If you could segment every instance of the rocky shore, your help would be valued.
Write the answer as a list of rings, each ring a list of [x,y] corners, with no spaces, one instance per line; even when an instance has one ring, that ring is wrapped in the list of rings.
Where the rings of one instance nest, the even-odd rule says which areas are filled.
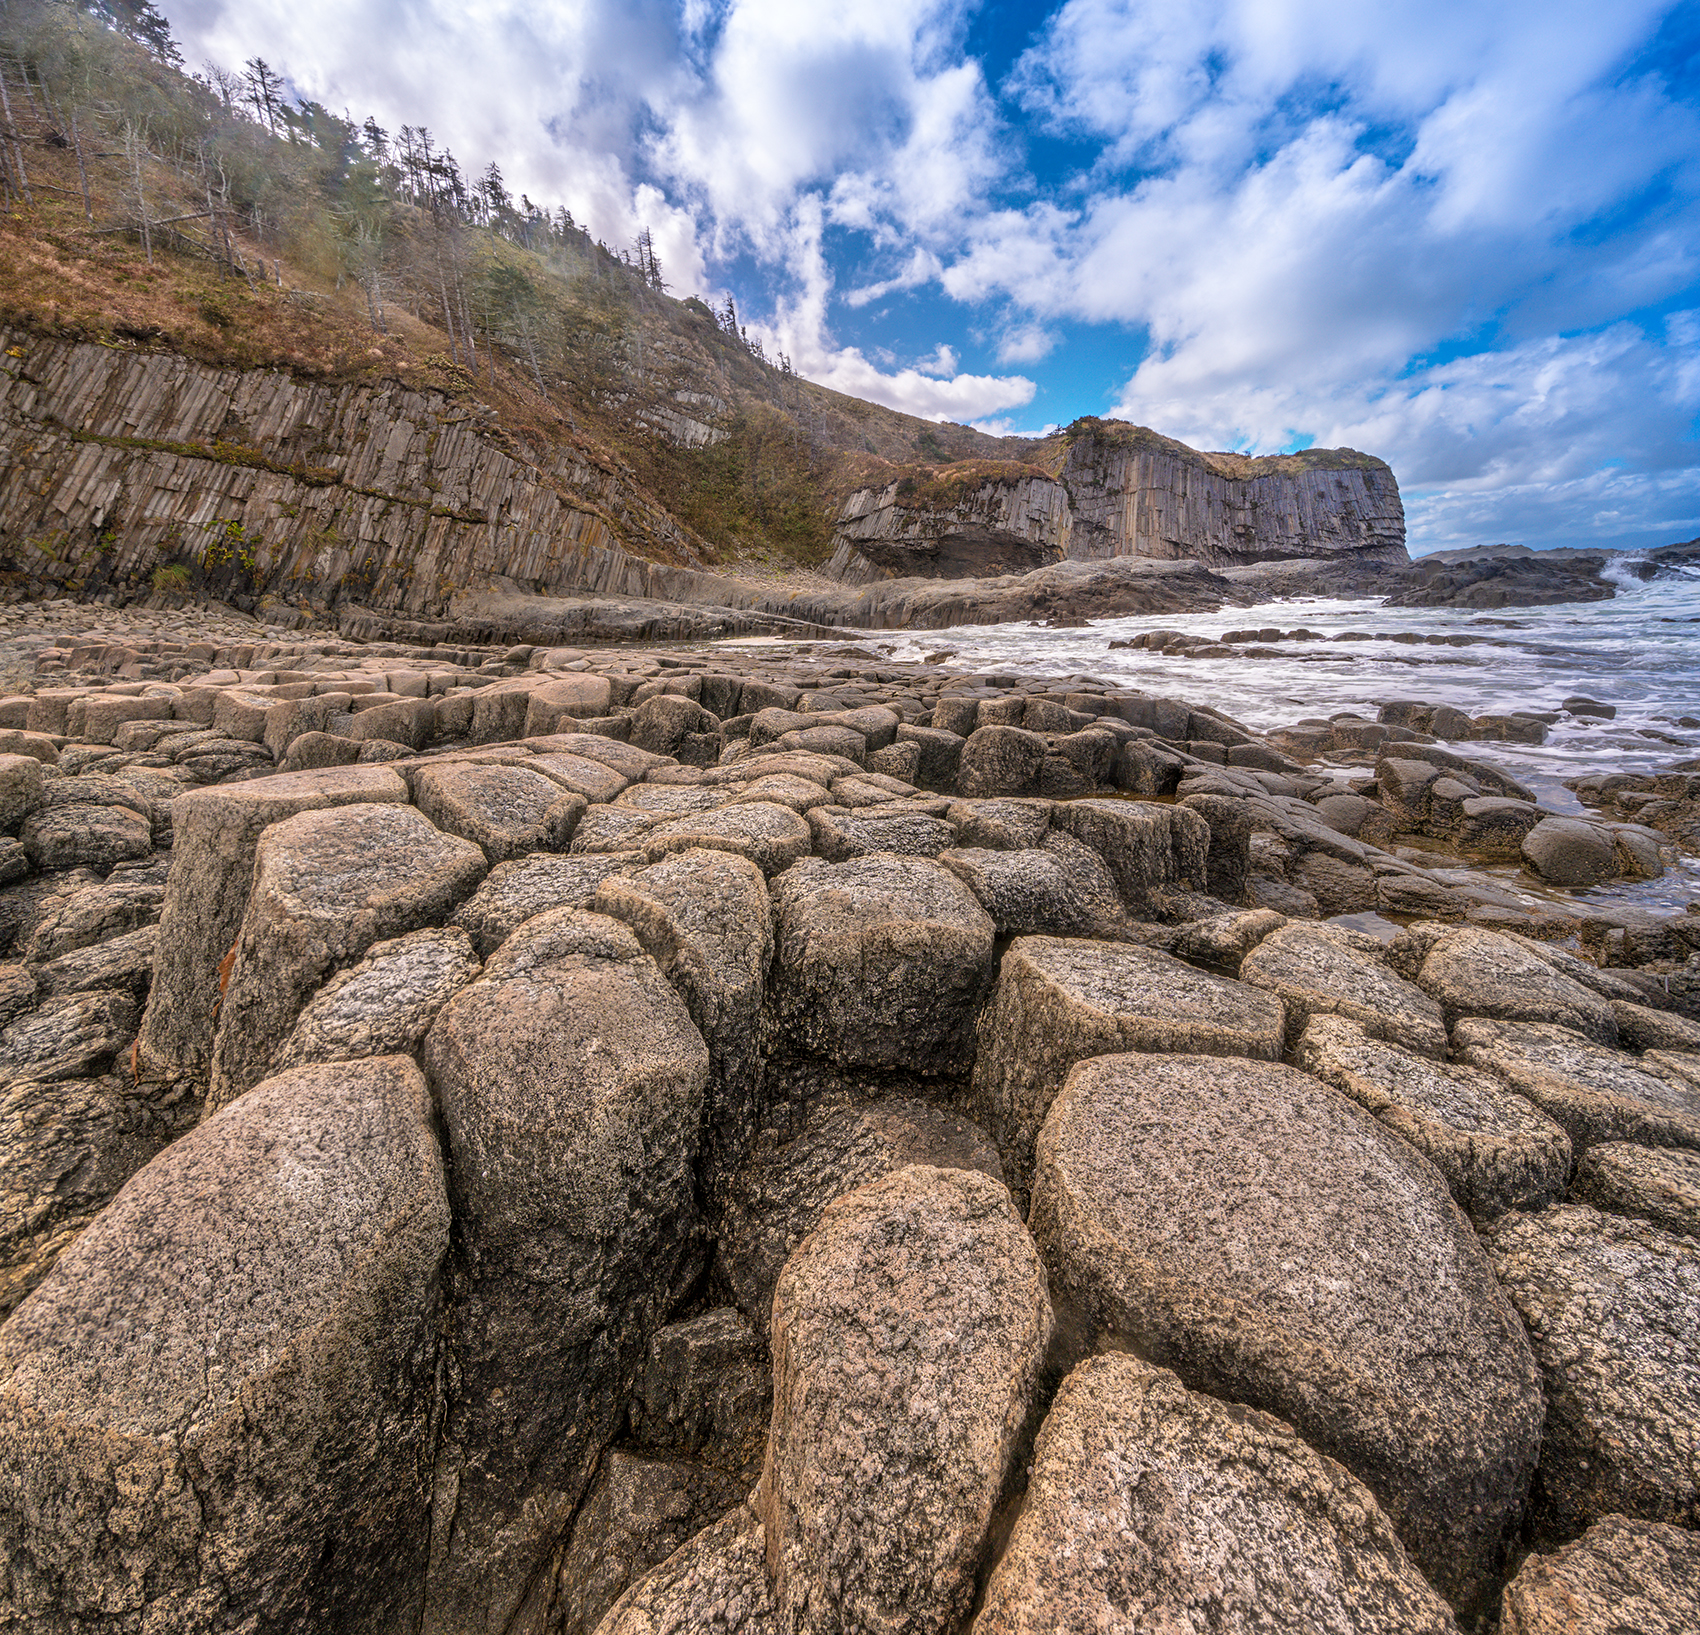
[[[1557,815],[1471,746],[1544,727],[1411,701],[1257,734],[1207,706],[1076,676],[959,673],[842,644],[706,650],[312,636],[231,622],[191,632],[85,614],[15,634],[0,740],[0,1630],[952,1634],[1047,1630],[1692,1631],[1700,1616],[1700,915],[1604,911],[1576,891],[1660,875],[1700,834],[1700,768],[1577,785],[1593,816]]]

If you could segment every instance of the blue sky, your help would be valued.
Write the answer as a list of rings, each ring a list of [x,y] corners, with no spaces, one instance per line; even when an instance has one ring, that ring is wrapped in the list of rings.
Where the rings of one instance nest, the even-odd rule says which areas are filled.
[[[496,157],[516,189],[566,204],[611,243],[650,225],[675,293],[734,294],[750,327],[813,379],[923,415],[1030,432],[1089,413],[1126,417],[1202,447],[1262,452],[1341,443],[1383,455],[1401,479],[1415,551],[1491,541],[1645,547],[1700,535],[1700,4],[1636,0],[1161,0],[845,0],[826,8],[782,0],[242,0],[165,0],[190,63],[263,54],[311,96],[387,123],[426,123],[474,167]]]

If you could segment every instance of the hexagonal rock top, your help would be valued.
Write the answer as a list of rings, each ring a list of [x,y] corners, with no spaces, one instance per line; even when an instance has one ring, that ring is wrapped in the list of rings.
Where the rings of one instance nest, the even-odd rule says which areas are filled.
[[[1088,1359],[1066,1379],[1039,1434],[1027,1496],[1008,1548],[991,1578],[973,1635],[1096,1635],[1108,1629],[1292,1631],[1295,1635],[1456,1635],[1451,1611],[1412,1563],[1373,1495],[1337,1463],[1317,1453],[1280,1419],[1187,1390],[1174,1375],[1121,1353]]]
[[[1602,1047],[1580,1033],[1554,1025],[1471,1019],[1461,1020],[1454,1029],[1454,1042],[1463,1061],[1492,1073],[1540,1107],[1567,1131],[1578,1154],[1597,1143],[1627,1140],[1647,1145],[1700,1148],[1700,1087],[1686,1085],[1625,1052]]]
[[[1389,969],[1382,958],[1379,944],[1371,937],[1332,926],[1289,924],[1264,939],[1240,964],[1239,980],[1279,995],[1286,1004],[1289,1041],[1295,1042],[1311,1015],[1336,1014],[1358,1023],[1369,1035],[1442,1059],[1448,1044],[1440,1005]]]
[[[1632,1630],[1637,1635],[1692,1635],[1700,1626],[1700,1534],[1670,1525],[1609,1516],[1592,1526],[1584,1536],[1549,1556],[1531,1555],[1505,1590],[1500,1626],[1502,1635],[1619,1635]]]
[[[768,1000],[784,1038],[794,1047],[851,1065],[936,1074],[965,1068],[971,1021],[988,977],[994,942],[994,925],[964,883],[932,860],[872,853],[837,865],[808,859],[771,881],[777,952]]]
[[[260,1079],[309,998],[335,967],[359,958],[374,943],[441,921],[485,876],[483,852],[471,842],[443,834],[411,807],[361,804],[303,813],[266,828],[256,848],[252,889],[219,1015],[207,1111],[215,1111]]]
[[[1200,1057],[1117,1055],[1083,1063],[1074,1070],[1040,1133],[1030,1224],[1060,1299],[1076,1305],[1096,1345],[1123,1345],[1179,1373],[1192,1387],[1281,1415],[1314,1447],[1339,1459],[1379,1497],[1415,1561],[1456,1606],[1475,1609],[1496,1586],[1500,1548],[1519,1515],[1538,1443],[1542,1409],[1538,1372],[1521,1327],[1475,1237],[1433,1166],[1343,1095],[1281,1064]]]
[[[530,767],[481,764],[449,765],[422,769],[414,779],[415,800],[420,810],[440,828],[478,843],[491,863],[515,859],[537,851],[564,851],[587,804],[585,798]]]
[[[300,1069],[269,1080],[173,1145],[133,1178],[0,1332],[0,1551],[10,1566],[6,1609],[28,1629],[144,1627],[186,1632],[261,1626],[289,1607],[312,1627],[386,1634],[416,1618],[428,1539],[438,1280],[451,1225],[430,1098],[412,1060],[392,1057]]]
[[[1284,1022],[1283,1002],[1266,992],[1200,971],[1159,951],[1121,944],[1050,937],[1024,937],[1012,943],[1001,963],[996,993],[980,1018],[972,1094],[973,1110],[997,1141],[1018,1198],[1025,1199],[1032,1172],[1034,1141],[1073,1064],[1085,1058],[1130,1050],[1281,1059]]]
[[[957,1628],[970,1606],[986,1553],[993,1513],[1007,1489],[1053,1327],[1043,1269],[1004,1187],[977,1172],[913,1166],[850,1193],[830,1206],[781,1274],[773,1307],[774,1411],[766,1461],[756,1503],[764,1522],[776,1604],[792,1631],[837,1635],[894,1631],[939,1635]]]
[[[1441,1064],[1367,1035],[1358,1025],[1338,1016],[1312,1016],[1296,1048],[1293,1063],[1346,1094],[1432,1160],[1446,1178],[1458,1204],[1476,1219],[1490,1220],[1512,1208],[1538,1207],[1563,1195],[1572,1162],[1572,1144],[1560,1126],[1490,1074],[1469,1067]]]
[[[1482,1017],[1557,1025],[1579,1031],[1605,1045],[1617,1044],[1617,1026],[1608,1003],[1514,939],[1473,927],[1460,927],[1444,933],[1429,950],[1416,979],[1419,987],[1442,1005],[1450,1022],[1462,1017]]]
[[[1499,1277],[1526,1322],[1545,1376],[1547,1412],[1530,1522],[1537,1542],[1561,1542],[1607,1514],[1618,1513],[1690,1527],[1700,1526],[1700,1242],[1662,1232],[1646,1222],[1605,1215],[1585,1206],[1568,1205],[1536,1214],[1507,1216],[1488,1236]]]

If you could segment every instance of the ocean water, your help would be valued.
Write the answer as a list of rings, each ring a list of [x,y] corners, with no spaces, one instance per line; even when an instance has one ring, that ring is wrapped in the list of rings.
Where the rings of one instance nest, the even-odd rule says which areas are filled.
[[[1450,747],[1502,767],[1534,790],[1545,808],[1566,814],[1584,810],[1563,781],[1591,772],[1654,771],[1700,756],[1700,569],[1679,569],[1644,582],[1624,567],[1617,572],[1618,594],[1610,601],[1491,611],[1385,608],[1379,600],[1292,599],[1204,614],[1113,618],[1070,631],[1025,624],[920,632],[868,632],[853,639],[901,659],[933,658],[947,670],[1002,670],[1036,678],[1084,675],[1214,707],[1258,731],[1350,710],[1373,719],[1381,703],[1400,699],[1449,704],[1471,715],[1561,711],[1564,699],[1579,694],[1617,709],[1611,721],[1561,715],[1541,746],[1474,740]],[[1573,892],[1546,886],[1513,864],[1475,867],[1527,901],[1567,899],[1597,912],[1623,907],[1669,914],[1700,900],[1700,858],[1683,855],[1655,882],[1620,881]],[[1109,645],[1158,628],[1217,638],[1229,630],[1305,628],[1323,639],[1249,644],[1274,649],[1280,656],[1251,658],[1240,652],[1195,659]],[[1347,632],[1373,639],[1334,640]]]
[[[1497,763],[1540,790],[1547,804],[1576,809],[1561,781],[1588,771],[1649,771],[1700,756],[1700,569],[1683,569],[1643,582],[1620,570],[1618,595],[1609,601],[1483,612],[1382,607],[1380,600],[1291,599],[1212,613],[1105,619],[1071,631],[1021,624],[911,633],[872,633],[859,639],[903,659],[944,652],[946,669],[1000,669],[1038,676],[1083,674],[1214,707],[1260,731],[1350,709],[1373,719],[1381,703],[1401,699],[1450,704],[1468,714],[1560,711],[1563,699],[1578,694],[1617,708],[1610,722],[1562,715],[1541,747],[1477,741],[1454,747]],[[1158,628],[1210,637],[1255,628],[1306,629],[1325,639],[1252,645],[1276,648],[1280,657],[1251,658],[1241,653],[1195,659],[1109,645]],[[1335,637],[1368,632],[1376,639],[1338,641]]]

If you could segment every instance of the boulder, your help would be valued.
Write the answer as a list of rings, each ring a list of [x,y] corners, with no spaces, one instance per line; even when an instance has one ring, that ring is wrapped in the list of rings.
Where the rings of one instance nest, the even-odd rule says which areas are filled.
[[[1456,1635],[1452,1613],[1415,1567],[1373,1495],[1340,1465],[1316,1452],[1279,1419],[1190,1391],[1171,1373],[1124,1354],[1089,1358],[1066,1379],[1039,1434],[1028,1491],[1008,1547],[991,1577],[973,1635],[1096,1635],[1109,1630],[1290,1632],[1295,1635]]]
[[[1566,1131],[1578,1156],[1601,1142],[1630,1141],[1644,1145],[1700,1148],[1700,1086],[1687,1085],[1628,1054],[1600,1046],[1578,1032],[1546,1024],[1467,1019],[1455,1026],[1454,1041],[1460,1060],[1490,1072],[1533,1102]]]
[[[605,879],[641,865],[641,854],[612,852],[590,856],[538,854],[498,864],[454,913],[453,923],[467,932],[479,957],[487,959],[518,926],[534,916],[560,907],[587,908]]]
[[[1530,1555],[1505,1590],[1500,1619],[1501,1635],[1667,1635],[1689,1635],[1700,1626],[1700,1534],[1686,1529],[1614,1515],[1601,1518],[1579,1539],[1546,1556]]]
[[[770,802],[736,802],[708,811],[667,820],[647,829],[631,841],[651,863],[671,853],[695,849],[730,851],[751,860],[766,876],[779,873],[810,853],[812,843],[809,823],[788,807]]]
[[[541,774],[568,791],[593,804],[611,801],[629,786],[630,780],[626,775],[589,757],[566,753],[533,755],[525,764],[527,770]]]
[[[1625,1000],[1613,1000],[1610,1006],[1614,1020],[1617,1024],[1620,1042],[1627,1048],[1644,1051],[1700,1052],[1700,1022],[1666,1011],[1657,1010]]]
[[[1544,817],[1527,832],[1521,843],[1521,856],[1530,869],[1544,880],[1554,884],[1573,887],[1591,885],[1616,877],[1620,872],[1616,849],[1609,834],[1595,825],[1579,819],[1559,817]]]
[[[0,1092],[0,1321],[44,1278],[58,1256],[111,1199],[125,1181],[193,1121],[186,1093],[146,1098],[120,1073],[105,1078],[10,1082]]]
[[[621,1595],[711,1524],[731,1512],[753,1520],[743,1502],[749,1484],[723,1472],[685,1460],[653,1458],[622,1448],[611,1448],[606,1455],[576,1517],[554,1573],[554,1596],[544,1628],[548,1635],[591,1635]]]
[[[117,880],[80,889],[38,921],[23,950],[24,959],[41,962],[78,949],[89,947],[121,934],[158,922],[165,893],[163,883]]]
[[[651,1337],[699,1272],[694,1170],[701,1140],[709,1055],[683,1003],[627,928],[600,915],[560,908],[527,921],[440,1013],[425,1044],[425,1062],[446,1131],[458,1244],[449,1287],[456,1315],[456,1380],[436,1464],[437,1529],[423,1623],[426,1632],[506,1628],[559,1543],[604,1447],[611,1442]]]
[[[0,1032],[0,1084],[17,1081],[83,1078],[104,1071],[116,1054],[132,1045],[138,1020],[138,1009],[131,994],[115,989],[66,994],[19,1015]]]
[[[462,763],[422,768],[413,779],[414,797],[419,810],[445,833],[462,836],[481,847],[490,864],[508,861],[536,852],[558,852],[566,850],[578,821],[586,809],[586,799],[529,767]]]
[[[551,735],[528,740],[528,747],[537,755],[570,754],[600,763],[633,782],[639,781],[651,771],[667,764],[667,757],[655,754],[624,741],[590,732]]]
[[[905,724],[897,727],[896,742],[914,745],[919,753],[915,780],[922,788],[947,793],[956,791],[964,739],[954,732],[937,728]]]
[[[1338,1015],[1357,1023],[1370,1035],[1440,1059],[1447,1053],[1447,1038],[1440,1006],[1424,992],[1392,973],[1381,956],[1381,945],[1368,935],[1333,926],[1290,924],[1266,937],[1243,960],[1239,973],[1242,982],[1277,994],[1286,1005],[1288,1040],[1294,1044],[1312,1015]]]
[[[701,1532],[626,1592],[598,1626],[597,1635],[682,1635],[691,1631],[713,1631],[715,1635],[783,1635],[790,1626],[778,1616],[766,1570],[765,1537],[761,1522],[747,1506],[740,1506],[714,1525]]]
[[[996,1140],[1016,1197],[1025,1200],[1032,1171],[1034,1142],[1055,1098],[1077,1061],[1127,1050],[1281,1059],[1285,1019],[1281,1001],[1262,991],[1197,970],[1162,952],[1142,947],[1049,937],[1022,937],[1003,956],[994,995],[980,1017],[970,1107]]]
[[[992,919],[999,936],[1051,935],[1056,936],[1085,936],[1107,929],[1096,906],[1089,902],[1064,862],[1047,850],[1010,851],[968,848],[943,851],[937,859],[966,884]]]
[[[43,803],[45,781],[41,761],[30,755],[0,754],[0,832],[13,833]]]
[[[975,1172],[913,1165],[838,1199],[787,1263],[773,1298],[773,1425],[757,1497],[779,1613],[793,1631],[874,1634],[896,1628],[933,1635],[956,1630],[968,1613],[990,1545],[993,1514],[1011,1486],[1053,1324],[1043,1268],[1003,1186]]]
[[[1547,1410],[1532,1498],[1529,1532],[1537,1549],[1568,1540],[1607,1515],[1617,1514],[1695,1528],[1700,1516],[1700,1242],[1661,1231],[1647,1222],[1605,1215],[1583,1205],[1569,1205],[1533,1214],[1508,1215],[1487,1237],[1500,1280],[1525,1322],[1544,1375]]]
[[[1293,1063],[1344,1093],[1431,1160],[1446,1179],[1456,1201],[1474,1220],[1489,1221],[1511,1209],[1540,1207],[1563,1196],[1572,1163],[1572,1145],[1561,1127],[1493,1076],[1473,1068],[1438,1063],[1368,1035],[1359,1025],[1339,1016],[1319,1015],[1311,1017],[1294,1051]]]
[[[1191,1388],[1279,1415],[1317,1450],[1339,1460],[1375,1493],[1421,1571],[1467,1616],[1497,1595],[1501,1554],[1517,1526],[1541,1435],[1541,1384],[1528,1343],[1479,1243],[1433,1165],[1340,1093],[1282,1064],[1185,1056],[1117,1055],[1079,1064],[1056,1101],[1039,1137],[1030,1226],[1045,1258],[1056,1298],[1078,1311],[1091,1349],[1122,1348],[1176,1371]]]
[[[1520,856],[1529,833],[1544,819],[1535,804],[1495,796],[1468,797],[1461,802],[1459,820],[1453,833],[1458,848],[1472,858],[1491,861],[1510,861]]]
[[[157,929],[150,926],[123,933],[90,947],[77,949],[36,966],[35,977],[42,997],[104,989],[124,991],[139,1003],[146,1001],[155,955]]]
[[[837,806],[816,806],[806,814],[815,855],[833,863],[875,852],[886,852],[919,857],[935,857],[956,843],[956,830],[945,820],[895,801],[884,805],[852,810]]]
[[[819,784],[788,774],[770,774],[756,777],[733,795],[732,804],[741,801],[764,801],[782,805],[799,814],[807,814],[813,807],[834,804],[835,797]]]
[[[972,1019],[991,971],[994,925],[966,885],[934,861],[872,853],[840,864],[807,859],[772,882],[777,960],[769,990],[771,1011],[782,1036],[792,1047],[846,1064],[933,1074],[964,1072]]]
[[[527,739],[557,733],[564,722],[607,715],[611,703],[612,685],[607,677],[589,673],[558,675],[530,690],[521,736]]]
[[[1418,973],[1417,985],[1443,1007],[1449,1024],[1461,1017],[1485,1017],[1513,1021],[1545,1023],[1579,1031],[1606,1045],[1616,1044],[1617,1030],[1609,1005],[1598,995],[1577,983],[1519,940],[1479,928],[1466,926],[1447,931],[1431,947]]]
[[[1035,849],[1041,846],[1049,831],[1053,802],[1039,799],[954,800],[945,812],[946,819],[957,830],[957,844],[962,848],[1010,851]]]
[[[1245,956],[1266,938],[1288,923],[1284,915],[1265,909],[1247,910],[1213,915],[1180,927],[1172,944],[1172,951],[1187,961],[1237,972]]]
[[[1011,725],[981,725],[965,740],[960,749],[956,786],[958,792],[965,797],[1014,796],[1037,793],[1046,752],[1045,740],[1039,735]]]
[[[0,1549],[8,1563],[8,1610],[21,1626],[48,1632],[107,1627],[195,1632],[280,1628],[391,1632],[417,1619],[431,1515],[422,1473],[430,1469],[437,1365],[437,1284],[450,1228],[430,1098],[412,1061],[384,1058],[281,1074],[177,1142],[136,1175],[0,1331]]]
[[[977,1171],[1001,1182],[1004,1173],[996,1150],[978,1126],[948,1110],[917,1099],[887,1098],[851,1106],[815,1105],[794,1133],[766,1130],[718,1202],[715,1225],[717,1272],[754,1328],[766,1339],[774,1287],[787,1258],[817,1225],[825,1206],[849,1191],[912,1164]]]
[[[371,945],[359,962],[339,972],[309,1000],[271,1062],[274,1072],[312,1063],[416,1052],[442,1006],[480,971],[480,963],[464,930],[452,926],[425,929]]]
[[[406,750],[417,751],[428,745],[436,731],[436,706],[428,699],[402,698],[358,710],[340,729],[340,735],[360,743],[384,742],[404,746]]]
[[[139,1063],[143,1070],[166,1078],[183,1074],[205,1076],[210,1066],[216,1017],[222,990],[220,967],[242,928],[257,843],[266,826],[305,811],[360,803],[407,804],[407,784],[393,771],[379,766],[358,766],[282,775],[187,793],[173,801],[173,863],[160,918],[160,933],[153,985],[140,1036]]]
[[[472,843],[442,834],[412,807],[361,805],[300,814],[271,826],[256,848],[252,889],[219,1014],[207,1111],[214,1112],[267,1075],[274,1054],[288,1036],[305,1004],[336,967],[359,960],[373,944],[444,919],[485,875],[484,857]]]
[[[760,1116],[761,1065],[758,1032],[774,939],[768,890],[760,869],[746,858],[727,852],[691,850],[669,856],[651,867],[606,878],[594,895],[593,910],[623,922],[681,996],[710,1053],[706,1119],[708,1147],[704,1156],[711,1184],[740,1161],[754,1135]]]
[[[123,861],[147,857],[153,851],[153,830],[149,817],[124,805],[83,803],[56,806],[38,810],[22,822],[19,838],[34,868],[44,870],[85,866],[106,870]]]
[[[687,735],[711,731],[718,726],[717,720],[693,700],[676,694],[657,694],[639,705],[632,721],[630,744],[660,756],[675,756]]]
[[[1071,837],[1097,852],[1114,879],[1129,913],[1153,917],[1155,905],[1153,899],[1170,890],[1202,892],[1207,888],[1211,831],[1204,817],[1187,807],[1135,801],[1086,799],[1059,803],[1052,812],[1051,830]]]
[[[1650,1148],[1629,1143],[1595,1144],[1584,1153],[1570,1191],[1570,1199],[1609,1213],[1641,1217],[1668,1231],[1700,1239],[1700,1152],[1676,1148]]]
[[[1247,803],[1240,799],[1220,795],[1199,794],[1186,796],[1181,804],[1204,819],[1210,829],[1203,889],[1225,903],[1238,904],[1245,901],[1250,867],[1251,816]]]

